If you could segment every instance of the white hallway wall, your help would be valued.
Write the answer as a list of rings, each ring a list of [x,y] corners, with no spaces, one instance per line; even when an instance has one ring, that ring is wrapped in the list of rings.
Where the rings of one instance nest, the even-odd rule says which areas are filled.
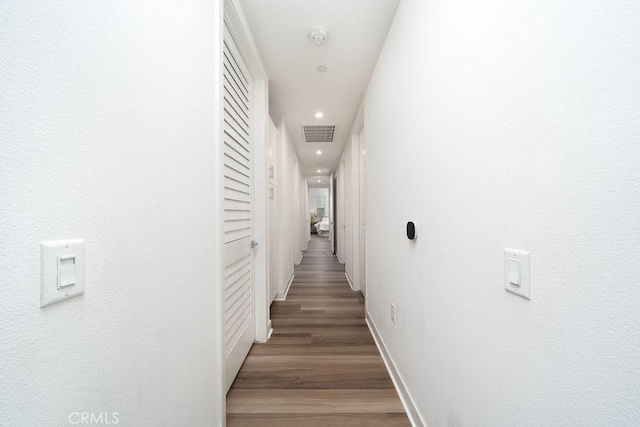
[[[631,0],[529,1],[525,2],[402,0],[366,95],[367,163],[370,191],[368,206],[368,309],[425,421],[430,425],[538,426],[543,425],[637,425],[640,415],[640,293],[638,260],[640,256],[640,200],[639,53],[640,3]],[[531,250],[532,296],[531,302],[503,291],[503,247]],[[404,235],[407,220],[418,223],[419,239],[411,243]],[[397,305],[398,324],[390,323],[390,301]]]
[[[0,262],[0,423],[14,426],[67,425],[70,412],[117,413],[121,425],[217,425],[220,420],[219,330],[219,204],[215,194],[218,177],[219,99],[217,74],[220,1],[191,1],[189,7],[170,1],[63,2],[47,3],[26,0],[3,2],[0,49]],[[86,295],[40,310],[40,241],[79,237],[86,238]]]
[[[307,179],[303,177],[300,171],[300,166],[297,160],[297,154],[294,166],[294,183],[293,187],[294,195],[294,218],[293,222],[294,226],[295,252],[296,256],[294,260],[294,264],[298,264],[301,259],[302,251],[307,249],[308,242],[310,235],[308,228],[309,219],[307,217],[308,196],[307,187],[308,189]]]
[[[341,157],[341,161],[338,168],[337,175],[344,178],[344,185],[339,186],[339,192],[342,188],[343,194],[338,196],[339,200],[343,202],[343,211],[341,227],[342,233],[342,253],[339,254],[345,265],[345,272],[353,288],[359,291],[359,201],[360,193],[358,185],[358,144],[357,135],[351,134]]]
[[[297,156],[288,131],[281,119],[278,123],[278,136],[277,153],[278,165],[277,169],[278,179],[278,190],[277,194],[278,204],[277,226],[278,230],[278,242],[279,250],[276,258],[271,258],[271,263],[279,266],[277,290],[278,294],[276,298],[282,298],[294,271],[294,265],[298,259],[304,246],[301,241],[307,234],[303,234],[304,217],[302,209],[306,209],[305,195],[304,190],[305,185],[300,185],[304,180],[300,175],[297,166]]]
[[[278,133],[277,128],[270,117],[268,123],[267,162],[267,171],[269,175],[267,187],[268,221],[268,245],[269,249],[268,258],[269,284],[269,302],[272,302],[276,296],[280,288],[280,271],[281,265],[279,261],[280,253],[278,226],[278,202],[279,198],[278,173]]]

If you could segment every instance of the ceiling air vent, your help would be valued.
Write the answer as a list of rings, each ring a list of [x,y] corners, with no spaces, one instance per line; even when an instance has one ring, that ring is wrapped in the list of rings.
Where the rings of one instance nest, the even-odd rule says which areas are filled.
[[[303,125],[302,130],[305,142],[310,143],[316,143],[333,142],[335,134],[336,129],[336,125]]]

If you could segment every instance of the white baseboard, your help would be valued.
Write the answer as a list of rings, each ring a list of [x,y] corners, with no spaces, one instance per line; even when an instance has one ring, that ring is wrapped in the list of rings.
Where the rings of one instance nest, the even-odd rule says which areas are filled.
[[[267,342],[270,339],[273,333],[272,321],[273,320],[269,319],[268,324],[268,331]]]
[[[301,251],[300,256],[296,264],[297,265],[299,265],[301,262],[303,258],[304,254],[304,252],[303,254]]]
[[[336,250],[335,254],[341,264],[345,264],[344,263],[341,258],[338,252]]]
[[[371,332],[375,342],[379,350],[392,381],[413,427],[425,427],[427,426],[416,406],[413,399],[410,394],[391,357],[373,321],[370,316],[368,311],[366,311],[366,322]]]
[[[355,290],[354,285],[347,271],[345,269],[345,275],[348,282],[350,286],[352,291]]]
[[[293,271],[283,292],[278,292],[274,300],[277,301],[283,301],[285,300],[292,283],[294,278],[294,273]]]

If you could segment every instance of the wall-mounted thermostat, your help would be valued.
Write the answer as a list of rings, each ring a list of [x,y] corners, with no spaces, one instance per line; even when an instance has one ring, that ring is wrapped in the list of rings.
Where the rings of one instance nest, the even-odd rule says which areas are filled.
[[[410,221],[411,222],[407,222],[406,233],[407,231],[407,238],[410,240],[415,240],[417,237],[417,229],[415,223]]]

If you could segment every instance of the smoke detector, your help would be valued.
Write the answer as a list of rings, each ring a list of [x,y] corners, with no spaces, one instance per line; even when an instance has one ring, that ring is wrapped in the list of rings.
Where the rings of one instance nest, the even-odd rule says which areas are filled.
[[[310,36],[311,40],[315,42],[318,45],[322,45],[326,40],[328,36],[328,32],[326,28],[322,26],[315,26],[311,31]]]

